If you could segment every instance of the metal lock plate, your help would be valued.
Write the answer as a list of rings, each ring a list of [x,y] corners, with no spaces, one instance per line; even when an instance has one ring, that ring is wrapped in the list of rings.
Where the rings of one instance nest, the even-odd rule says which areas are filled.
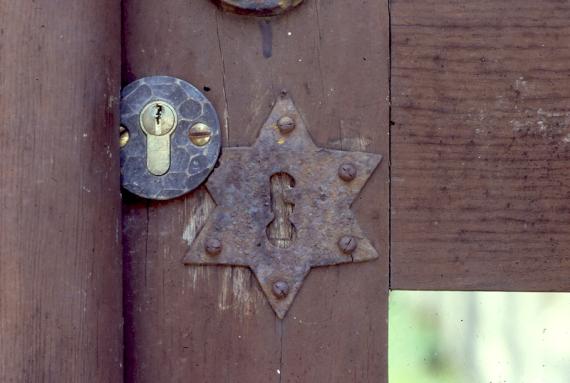
[[[220,6],[223,10],[243,15],[260,16],[272,16],[281,14],[288,11],[302,3],[303,0],[211,0]]]
[[[249,267],[255,274],[268,300],[279,318],[284,318],[311,267],[366,261],[377,258],[378,254],[359,226],[350,206],[382,158],[378,154],[330,150],[317,147],[310,137],[300,114],[289,97],[284,95],[277,101],[253,147],[225,148],[219,165],[206,184],[217,206],[193,242],[184,260],[185,264],[235,265]]]
[[[144,198],[163,200],[177,197],[194,189],[204,181],[212,170],[218,159],[221,143],[219,121],[213,106],[200,91],[185,81],[167,76],[156,76],[139,79],[123,89],[121,103],[121,176],[122,186],[129,191]]]

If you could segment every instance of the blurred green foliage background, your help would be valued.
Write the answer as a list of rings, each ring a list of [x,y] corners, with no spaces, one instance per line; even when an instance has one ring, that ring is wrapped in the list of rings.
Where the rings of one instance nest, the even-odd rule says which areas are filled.
[[[570,383],[570,294],[548,293],[462,292],[441,292],[395,291],[390,294],[389,319],[389,383]]]

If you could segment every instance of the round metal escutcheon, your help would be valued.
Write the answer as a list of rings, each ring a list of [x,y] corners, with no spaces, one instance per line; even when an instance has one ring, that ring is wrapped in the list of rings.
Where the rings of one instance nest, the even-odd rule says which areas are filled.
[[[191,191],[204,182],[216,163],[220,152],[221,142],[219,121],[215,109],[208,99],[196,88],[183,80],[166,76],[155,76],[142,78],[128,85],[121,91],[121,128],[128,133],[128,140],[121,142],[120,158],[121,166],[121,183],[124,188],[134,194],[148,199],[165,200],[175,198]],[[201,127],[200,135],[209,135],[197,144],[190,130],[195,126]],[[163,172],[150,171],[153,160],[159,168],[167,170],[161,175],[156,175]],[[174,128],[167,124],[175,124]],[[161,127],[168,129],[160,131]]]
[[[268,16],[275,16],[286,12],[302,3],[304,0],[211,0],[226,11],[244,15],[259,16],[263,17]]]

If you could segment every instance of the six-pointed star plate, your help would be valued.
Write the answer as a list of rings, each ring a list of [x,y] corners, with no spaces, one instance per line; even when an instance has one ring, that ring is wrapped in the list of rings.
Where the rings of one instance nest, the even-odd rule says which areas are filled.
[[[206,185],[217,206],[193,242],[184,260],[184,264],[219,265],[231,265],[249,267],[255,274],[269,302],[279,318],[284,318],[311,267],[366,261],[377,258],[378,254],[359,226],[350,206],[381,160],[380,154],[331,150],[316,147],[309,135],[301,116],[289,96],[283,95],[275,104],[254,145],[250,147],[223,148],[219,167],[214,170]],[[296,235],[286,246],[277,246],[269,239],[267,227],[276,219],[270,178],[277,174],[286,174],[295,183],[280,196],[293,208],[287,218]],[[279,129],[278,122],[282,117],[288,117],[294,124],[294,129]],[[339,168],[349,166],[349,177],[339,177]]]

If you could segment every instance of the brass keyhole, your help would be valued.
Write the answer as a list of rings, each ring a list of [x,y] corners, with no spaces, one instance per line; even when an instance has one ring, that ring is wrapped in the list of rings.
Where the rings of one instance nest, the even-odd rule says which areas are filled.
[[[267,226],[266,233],[270,243],[279,248],[288,248],[296,238],[296,228],[290,220],[290,216],[293,212],[295,204],[287,198],[287,192],[295,187],[295,181],[293,177],[286,173],[278,173],[271,176],[270,180],[271,200],[272,209],[274,216],[274,220]]]
[[[156,110],[155,114],[156,124],[159,125],[160,125],[161,121],[161,117],[163,109],[163,106],[159,104],[157,105],[156,106]]]
[[[147,138],[147,167],[150,172],[155,175],[163,175],[168,172],[170,167],[171,149],[170,141],[177,124],[177,116],[173,107],[164,101],[153,101],[145,106],[140,115],[140,125]]]

